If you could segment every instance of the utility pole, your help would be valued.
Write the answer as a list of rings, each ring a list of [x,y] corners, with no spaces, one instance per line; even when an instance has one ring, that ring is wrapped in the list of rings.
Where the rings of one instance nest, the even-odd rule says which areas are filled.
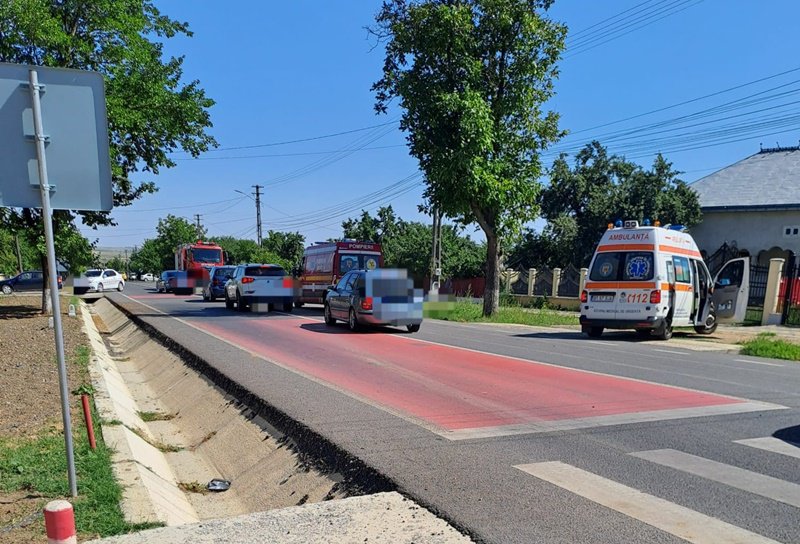
[[[195,214],[197,239],[201,239],[202,237],[201,215],[201,214]]]
[[[262,233],[261,210],[261,203],[260,198],[261,194],[260,190],[264,187],[257,184],[253,186],[255,189],[255,200],[257,216],[257,241],[260,248],[262,245]]]
[[[432,235],[431,274],[431,280],[429,292],[432,294],[438,294],[441,277],[441,216],[438,208],[434,208],[433,215]]]

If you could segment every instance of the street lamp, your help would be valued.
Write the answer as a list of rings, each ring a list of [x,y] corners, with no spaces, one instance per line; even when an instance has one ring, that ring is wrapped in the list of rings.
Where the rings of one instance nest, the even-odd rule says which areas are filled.
[[[262,245],[262,229],[261,216],[260,189],[264,187],[259,185],[254,185],[255,191],[255,199],[251,195],[238,190],[234,190],[234,191],[247,197],[254,201],[256,205],[257,221],[257,241],[260,248]]]

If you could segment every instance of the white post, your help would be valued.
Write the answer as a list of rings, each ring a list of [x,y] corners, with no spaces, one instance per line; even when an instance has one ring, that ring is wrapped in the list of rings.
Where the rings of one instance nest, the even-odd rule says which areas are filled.
[[[579,289],[579,296],[580,298],[580,293],[582,293],[585,288],[586,284],[586,280],[588,272],[588,268],[581,268],[580,270]]]
[[[553,268],[552,287],[552,297],[557,297],[559,288],[562,269],[560,268]]]
[[[71,419],[69,409],[69,397],[61,317],[54,244],[54,237],[52,225],[52,213],[50,201],[50,187],[48,179],[45,151],[45,139],[42,120],[38,78],[37,70],[29,70],[29,80],[35,135],[40,191],[42,202],[42,211],[48,263],[49,286],[51,295],[55,333],[55,343],[57,355],[62,414],[68,469],[68,477],[71,495],[76,498],[77,494],[73,444],[71,430]]]
[[[505,282],[506,292],[510,294],[511,293],[512,277],[514,272],[513,269],[506,269],[505,272]]]
[[[537,272],[535,268],[530,268],[528,272],[529,272],[528,285],[527,292],[528,296],[533,296],[536,277],[536,272]]]
[[[780,324],[780,316],[777,311],[780,288],[784,259],[778,258],[769,259],[770,261],[764,304],[762,315],[762,325],[773,324]]]

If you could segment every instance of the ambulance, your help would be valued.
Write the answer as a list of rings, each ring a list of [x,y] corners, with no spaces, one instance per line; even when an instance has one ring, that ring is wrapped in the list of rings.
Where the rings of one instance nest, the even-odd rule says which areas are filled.
[[[597,247],[589,268],[584,289],[580,294],[582,331],[590,337],[600,337],[605,329],[634,329],[640,336],[668,340],[676,327],[692,327],[698,334],[711,334],[717,329],[717,323],[743,322],[746,313],[749,291],[749,256],[728,260],[713,280],[693,238],[679,225],[661,227],[657,221],[652,227],[646,219],[641,227],[637,221],[620,221],[609,225]]]

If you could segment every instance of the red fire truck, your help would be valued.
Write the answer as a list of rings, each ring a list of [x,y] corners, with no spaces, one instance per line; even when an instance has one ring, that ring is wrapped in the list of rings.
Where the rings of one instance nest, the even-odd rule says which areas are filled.
[[[302,264],[302,269],[299,279],[299,289],[295,301],[295,307],[301,307],[304,303],[323,304],[327,287],[336,284],[340,278],[350,270],[363,269],[371,270],[383,266],[383,258],[380,244],[369,242],[344,241],[338,242],[317,243],[305,249]]]
[[[198,240],[194,243],[181,244],[175,250],[175,269],[178,270],[176,294],[190,294],[197,288],[203,288],[209,280],[209,268],[225,265],[224,253],[221,247],[215,243]]]

